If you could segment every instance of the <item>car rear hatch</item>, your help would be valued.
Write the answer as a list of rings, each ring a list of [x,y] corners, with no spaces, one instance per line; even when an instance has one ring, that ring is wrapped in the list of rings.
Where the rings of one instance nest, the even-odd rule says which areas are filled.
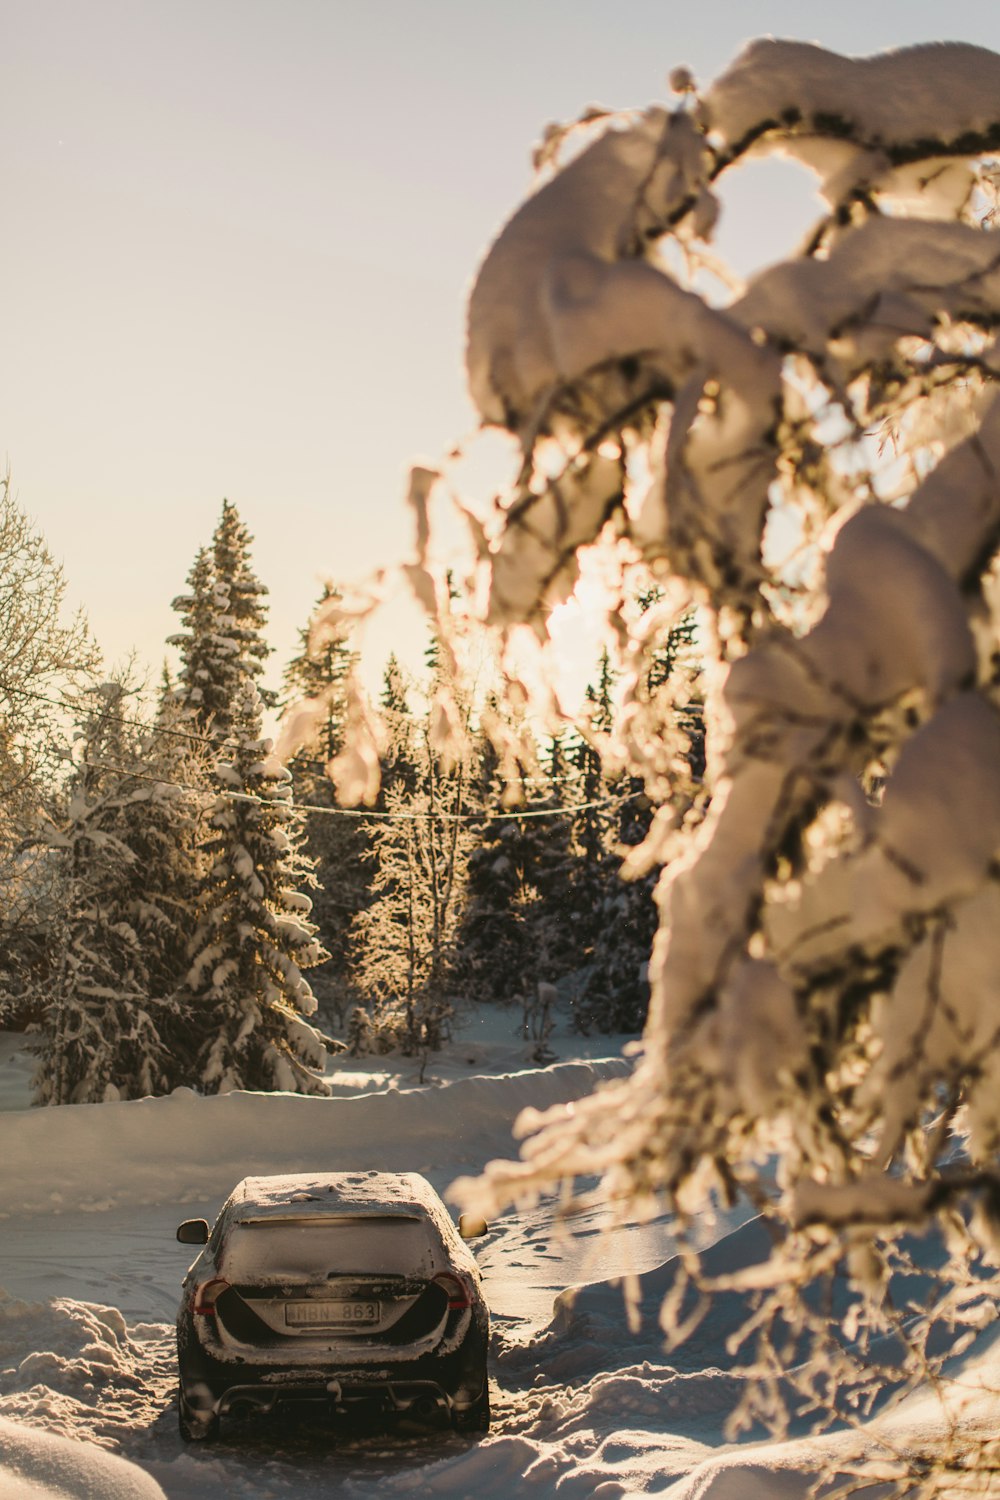
[[[438,1278],[440,1257],[433,1228],[423,1217],[399,1212],[352,1212],[260,1217],[234,1224],[228,1233],[220,1265],[221,1277],[210,1296],[216,1339],[233,1352],[252,1350],[254,1361],[308,1363],[347,1358],[353,1363],[415,1356],[434,1347],[444,1333],[453,1301],[449,1277]]]

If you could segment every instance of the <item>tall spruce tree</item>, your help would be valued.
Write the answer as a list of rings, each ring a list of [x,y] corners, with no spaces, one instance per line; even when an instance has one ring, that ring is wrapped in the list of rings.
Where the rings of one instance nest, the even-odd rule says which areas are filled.
[[[201,895],[201,917],[192,941],[185,989],[196,1039],[196,1084],[208,1094],[242,1088],[324,1093],[328,1090],[320,1074],[326,1054],[323,1039],[306,1018],[315,1012],[316,1000],[303,972],[327,957],[309,917],[311,901],[301,888],[311,880],[310,865],[301,852],[301,820],[291,805],[291,776],[273,755],[271,741],[261,737],[261,699],[248,673],[232,706],[232,757],[218,761],[215,773],[218,795],[209,816],[205,852],[209,865]]]
[[[348,936],[351,919],[368,903],[368,864],[364,857],[368,844],[368,827],[363,819],[344,814],[336,805],[334,789],[326,768],[344,745],[347,680],[358,659],[344,637],[331,633],[318,645],[312,644],[309,626],[299,630],[300,650],[284,670],[283,685],[287,702],[309,698],[324,705],[311,736],[298,750],[290,763],[297,802],[319,810],[305,813],[306,851],[314,864],[317,881],[312,916],[330,958],[317,973],[315,988],[320,1009],[341,1027],[358,998],[349,967]],[[340,597],[338,588],[328,583],[316,605],[317,610]]]

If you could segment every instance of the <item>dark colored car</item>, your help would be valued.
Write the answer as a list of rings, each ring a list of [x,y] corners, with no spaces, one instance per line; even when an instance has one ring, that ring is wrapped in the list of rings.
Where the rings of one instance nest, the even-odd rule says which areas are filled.
[[[363,1410],[378,1418],[408,1417],[427,1424],[449,1422],[462,1431],[487,1432],[490,1418],[487,1360],[489,1320],[477,1264],[431,1185],[421,1175],[372,1172],[244,1178],[226,1202],[211,1233],[206,1220],[187,1220],[176,1230],[179,1242],[205,1246],[185,1276],[178,1318],[179,1426],[185,1440],[216,1437],[221,1416],[229,1412],[270,1412],[284,1402],[317,1402],[336,1415]],[[469,1237],[486,1227],[463,1222],[462,1233]]]

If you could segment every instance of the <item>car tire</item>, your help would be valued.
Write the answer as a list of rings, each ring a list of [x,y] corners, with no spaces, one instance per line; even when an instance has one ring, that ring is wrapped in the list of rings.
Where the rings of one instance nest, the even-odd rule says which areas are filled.
[[[210,1442],[219,1438],[220,1420],[217,1414],[206,1419],[197,1415],[187,1403],[181,1390],[178,1394],[178,1427],[181,1438],[186,1442]]]
[[[483,1393],[473,1405],[461,1412],[454,1412],[453,1424],[456,1431],[481,1435],[489,1433],[491,1418],[489,1383],[484,1381]]]

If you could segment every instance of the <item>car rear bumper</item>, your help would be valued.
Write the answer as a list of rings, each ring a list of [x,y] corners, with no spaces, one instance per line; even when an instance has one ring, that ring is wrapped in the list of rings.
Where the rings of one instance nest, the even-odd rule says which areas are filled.
[[[325,1382],[288,1383],[278,1387],[272,1384],[243,1384],[230,1386],[217,1401],[216,1412],[220,1415],[253,1411],[267,1414],[286,1404],[314,1404],[323,1406],[339,1417],[362,1408],[374,1415],[387,1417],[412,1415],[422,1420],[432,1419],[436,1414],[446,1419],[458,1406],[453,1398],[435,1381],[380,1380],[364,1381],[331,1379]]]
[[[230,1412],[254,1410],[265,1413],[291,1403],[322,1403],[335,1415],[366,1407],[375,1415],[412,1415],[423,1420],[467,1411],[479,1401],[486,1387],[487,1329],[474,1322],[460,1346],[443,1355],[432,1354],[368,1369],[291,1365],[279,1368],[217,1360],[187,1329],[179,1328],[178,1357],[181,1394],[194,1416],[204,1422]]]

